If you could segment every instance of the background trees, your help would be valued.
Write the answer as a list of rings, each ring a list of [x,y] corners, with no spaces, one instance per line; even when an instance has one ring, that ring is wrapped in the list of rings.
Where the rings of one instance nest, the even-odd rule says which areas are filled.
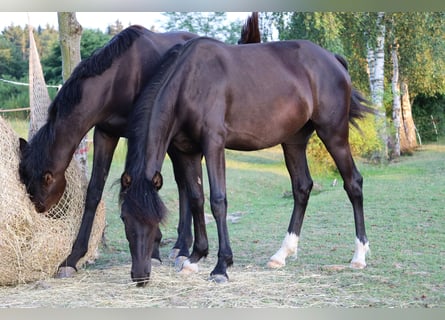
[[[165,12],[164,15],[167,19],[167,24],[163,27],[167,30],[185,30],[204,36],[212,37],[225,42],[233,44],[236,44],[239,38],[241,27],[240,21],[230,22],[227,21],[227,17],[225,12]]]
[[[438,139],[444,136],[445,125],[443,107],[445,89],[444,85],[445,77],[445,35],[444,12],[365,13],[312,12],[306,13],[295,12],[289,13],[273,13],[273,23],[279,31],[280,40],[291,39],[308,39],[319,44],[329,50],[345,56],[349,63],[349,69],[354,85],[367,94],[383,116],[375,123],[381,145],[378,156],[383,160],[405,153],[411,153],[420,141],[429,141],[433,138]]]

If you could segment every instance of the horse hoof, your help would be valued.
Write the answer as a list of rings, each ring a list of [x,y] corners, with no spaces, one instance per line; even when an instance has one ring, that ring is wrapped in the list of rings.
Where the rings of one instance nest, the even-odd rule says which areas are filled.
[[[151,260],[151,265],[155,267],[157,267],[161,265],[162,263],[160,260],[153,258]]]
[[[268,264],[267,262],[267,267],[273,269],[277,269],[282,268],[285,264],[276,260],[269,260]]]
[[[174,261],[176,259],[179,252],[179,249],[175,248],[173,248],[170,253],[169,255],[169,259],[172,261]]]
[[[216,275],[212,275],[208,278],[210,279],[208,280],[216,283],[224,283],[228,282],[228,280],[227,276],[218,274],[214,274]]]
[[[76,271],[73,267],[67,266],[65,267],[60,267],[58,270],[57,275],[56,273],[56,278],[71,278],[75,275]]]
[[[185,262],[188,258],[184,256],[180,256],[176,257],[176,258],[174,262],[174,265],[176,270],[180,270],[182,269]]]
[[[180,268],[178,273],[181,274],[186,275],[194,273],[196,273],[199,271],[198,264],[196,263],[192,263],[187,259],[182,263],[182,267]]]
[[[355,261],[351,261],[351,264],[350,265],[352,269],[365,269],[367,265],[366,264],[365,262]]]

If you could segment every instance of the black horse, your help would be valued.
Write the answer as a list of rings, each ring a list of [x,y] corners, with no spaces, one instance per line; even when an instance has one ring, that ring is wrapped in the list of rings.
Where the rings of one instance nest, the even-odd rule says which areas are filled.
[[[166,209],[158,193],[162,185],[161,168],[167,151],[172,146],[186,155],[194,171],[204,155],[209,179],[211,209],[216,222],[219,241],[218,262],[211,274],[211,279],[219,282],[228,280],[226,270],[233,262],[226,221],[227,208],[224,148],[246,151],[262,149],[281,143],[292,184],[294,207],[287,233],[280,249],[270,258],[269,267],[284,267],[286,257],[297,253],[297,246],[305,211],[313,184],[307,164],[306,147],[311,134],[316,131],[335,161],[344,181],[344,187],[353,207],[356,230],[356,246],[351,266],[355,268],[366,267],[365,257],[369,245],[366,237],[363,210],[362,178],[353,161],[348,140],[350,123],[357,125],[356,120],[373,111],[361,94],[352,87],[345,60],[308,41],[287,41],[241,46],[228,45],[209,38],[197,38],[189,41],[181,47],[172,49],[168,54],[155,80],[143,91],[133,111],[125,170],[121,178],[121,213],[132,254],[132,279],[144,286],[149,280],[151,268],[150,257],[157,228],[166,215]],[[195,241],[192,253],[182,269],[196,270],[196,263],[208,252],[205,229],[200,176],[190,174],[187,186],[196,197],[192,212],[195,223]]]
[[[92,173],[88,186],[84,211],[80,228],[70,254],[60,265],[58,275],[62,277],[71,275],[76,268],[77,261],[87,253],[89,239],[96,210],[102,196],[103,190],[116,146],[120,137],[127,137],[126,133],[129,114],[141,90],[155,74],[164,53],[174,45],[196,37],[196,34],[185,32],[154,33],[140,26],[135,25],[127,28],[111,39],[109,43],[79,64],[65,83],[50,106],[47,122],[28,143],[24,139],[20,139],[21,157],[19,169],[20,176],[38,212],[46,211],[59,201],[65,189],[66,182],[64,174],[80,141],[90,129],[94,126],[94,151]],[[169,152],[172,160],[180,198],[180,221],[178,227],[178,238],[173,249],[183,256],[188,256],[193,237],[191,231],[191,217],[185,180],[190,180],[183,175],[191,171],[185,169],[187,159],[183,159],[173,146]],[[242,33],[240,43],[246,43],[256,40],[249,29],[252,25],[246,24]],[[160,260],[158,248],[162,235],[159,229],[156,236],[156,246],[152,258]]]

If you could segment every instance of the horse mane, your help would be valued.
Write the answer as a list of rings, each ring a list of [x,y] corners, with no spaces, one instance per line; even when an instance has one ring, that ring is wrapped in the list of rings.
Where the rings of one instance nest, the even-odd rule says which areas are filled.
[[[55,137],[54,124],[56,120],[65,117],[71,113],[73,109],[80,101],[82,93],[82,83],[84,79],[102,74],[105,70],[109,68],[114,60],[123,54],[143,32],[149,31],[141,26],[134,25],[125,29],[115,36],[103,47],[95,51],[89,58],[82,60],[74,70],[69,78],[64,84],[49,107],[47,121],[36,133],[31,139],[30,144],[22,150],[21,161],[21,166],[24,167],[29,165],[33,165],[33,170],[26,170],[29,172],[33,172],[37,175],[41,174],[41,170],[48,164],[48,161],[58,161],[49,157],[49,147],[54,141]],[[36,147],[30,147],[31,145]]]
[[[146,142],[148,138],[148,128],[152,110],[156,97],[161,89],[163,84],[173,71],[179,56],[185,44],[176,44],[164,55],[151,81],[144,87],[135,104],[128,123],[132,126],[128,128],[127,153],[124,175],[129,175],[131,182],[128,187],[124,185],[121,180],[120,200],[121,204],[125,200],[128,211],[143,222],[151,223],[164,221],[167,211],[152,182],[145,177],[146,151]]]
[[[241,33],[241,37],[238,42],[238,44],[256,43],[260,43],[261,41],[261,35],[259,29],[258,16],[258,12],[252,12],[251,16],[247,19],[245,23],[242,27]]]
[[[114,60],[119,57],[130,48],[134,41],[142,34],[148,30],[141,26],[133,25],[116,34],[106,45],[98,49],[89,57],[83,60],[78,64],[62,87],[49,107],[48,114],[48,122],[53,121],[60,117],[64,117],[71,113],[73,108],[80,102],[82,95],[82,83],[85,79],[99,75],[109,68],[110,68]]]

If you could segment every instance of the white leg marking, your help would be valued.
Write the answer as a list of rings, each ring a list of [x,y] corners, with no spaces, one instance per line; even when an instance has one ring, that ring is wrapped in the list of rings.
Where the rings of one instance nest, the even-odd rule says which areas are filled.
[[[282,243],[281,247],[270,259],[267,265],[271,268],[279,268],[285,266],[285,260],[288,256],[293,255],[296,260],[297,256],[297,251],[299,238],[296,234],[292,233],[287,233]]]
[[[366,260],[365,262],[366,255],[369,250],[369,241],[364,244],[357,238],[356,237],[355,244],[355,250],[354,255],[351,262],[351,267],[355,269],[362,269],[366,267]]]
[[[177,248],[172,248],[169,255],[169,259],[172,261],[176,259],[179,252],[179,249]]]
[[[60,267],[57,273],[56,278],[72,278],[76,274],[76,270],[73,268],[69,266],[65,266],[67,267]]]
[[[181,274],[185,274],[185,275],[193,273],[197,273],[199,269],[197,263],[191,263],[189,259],[185,260],[182,266],[182,269],[178,272]]]
[[[180,271],[182,268],[185,261],[189,259],[185,256],[177,256],[174,262],[174,264],[176,271]]]

